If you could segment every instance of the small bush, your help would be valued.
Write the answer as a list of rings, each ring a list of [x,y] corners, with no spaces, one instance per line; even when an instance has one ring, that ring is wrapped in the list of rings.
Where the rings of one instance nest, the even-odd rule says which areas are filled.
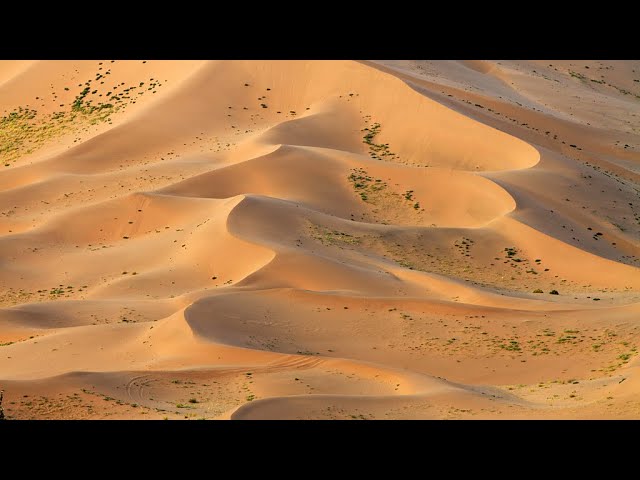
[[[556,290],[551,290],[549,293],[553,295],[559,295],[559,292]]]
[[[532,292],[534,293],[542,293],[544,292],[540,289],[537,289]]]

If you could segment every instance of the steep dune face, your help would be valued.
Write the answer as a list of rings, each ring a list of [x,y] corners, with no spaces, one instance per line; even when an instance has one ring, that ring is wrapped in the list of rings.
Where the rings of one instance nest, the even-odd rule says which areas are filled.
[[[240,61],[102,61],[0,62],[0,378],[9,418],[534,418],[637,417],[639,273],[638,136],[628,123],[638,113],[636,64],[466,61],[460,62]],[[572,94],[593,102],[573,109]],[[607,124],[600,110],[616,118]]]

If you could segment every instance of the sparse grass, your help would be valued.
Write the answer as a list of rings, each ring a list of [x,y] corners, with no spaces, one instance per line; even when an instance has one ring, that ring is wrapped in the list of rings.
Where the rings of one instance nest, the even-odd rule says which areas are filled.
[[[518,341],[514,340],[510,340],[508,344],[501,344],[500,347],[501,348],[508,351],[520,352],[521,351],[521,347]]]
[[[324,245],[332,246],[337,245],[356,245],[361,243],[361,238],[356,236],[335,230],[331,230],[323,226],[313,224],[309,222],[310,226],[311,234],[314,239],[319,240]]]
[[[368,175],[364,169],[354,169],[354,171],[350,174],[348,178],[352,185],[363,201],[368,202],[370,194],[384,190],[387,186],[387,184],[378,179],[374,179]]]
[[[377,143],[374,142],[374,138],[379,134],[381,127],[380,123],[375,123],[369,127],[365,127],[362,131],[366,133],[363,137],[363,142],[369,146],[369,152],[372,159],[383,160],[391,159],[398,160],[397,155],[390,151],[389,144]]]
[[[571,70],[570,69],[568,73],[569,73],[571,77],[576,78],[583,81],[585,81],[588,79],[582,74]]]
[[[559,344],[566,343],[575,343],[577,336],[573,335],[563,335],[558,338],[557,343],[561,343]]]
[[[105,122],[111,123],[111,116],[135,101],[130,95],[135,86],[129,87],[118,93],[114,91],[107,92],[91,86],[93,79],[77,86],[83,87],[66,109],[47,114],[41,114],[35,108],[20,106],[7,114],[0,119],[0,155],[6,167],[19,158],[34,152],[52,139],[82,130],[86,130],[87,126],[94,125]],[[93,101],[105,93],[110,102]],[[160,86],[160,82],[151,82],[152,88]],[[95,80],[99,80],[104,77],[99,73]],[[36,101],[43,102],[44,98],[36,97]],[[64,87],[65,92],[70,91],[70,87]],[[50,92],[55,98],[56,92]],[[64,103],[59,106],[64,108]]]
[[[410,206],[420,215],[425,211],[416,200],[413,195],[413,190],[408,190],[403,193],[396,192],[389,188],[388,183],[382,179],[372,177],[362,168],[354,168],[348,177],[353,188],[362,201],[378,208],[378,212],[384,211],[386,215],[393,214],[405,216]]]
[[[408,269],[412,270],[415,268],[413,264],[408,261],[404,259],[399,259],[395,261],[401,266]]]

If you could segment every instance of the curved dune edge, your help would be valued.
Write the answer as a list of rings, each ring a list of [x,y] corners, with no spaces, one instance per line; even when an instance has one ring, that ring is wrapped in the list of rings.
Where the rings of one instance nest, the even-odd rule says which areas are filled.
[[[18,388],[47,396],[79,390],[98,415],[116,418],[186,417],[229,418],[412,418],[599,416],[611,395],[618,416],[632,415],[637,361],[630,350],[635,334],[626,321],[639,313],[637,268],[529,226],[533,202],[522,203],[516,176],[547,169],[556,158],[541,158],[537,145],[446,107],[418,92],[401,78],[357,62],[221,62],[161,63],[152,74],[170,76],[167,86],[114,117],[113,125],[98,125],[75,145],[67,137],[35,151],[0,173],[0,204],[7,207],[0,219],[0,280],[13,288],[0,311],[0,342],[15,342],[1,348],[0,379],[12,400]],[[0,86],[0,107],[16,101],[62,67],[40,61],[24,69],[18,66]],[[388,144],[395,157],[372,159],[362,133],[376,122],[382,126],[374,141]],[[360,171],[386,187],[364,202],[349,176]],[[563,400],[551,401],[541,393],[522,392],[519,383],[534,387],[542,382]],[[68,414],[54,408],[32,412],[34,416],[80,415],[70,402]],[[472,72],[495,76],[490,64],[467,62]],[[148,67],[131,63],[122,80],[131,81]],[[515,247],[525,266],[512,266],[504,250]],[[485,279],[491,261],[504,271]],[[79,75],[92,71],[91,62],[79,62]],[[552,355],[539,354],[542,340]],[[579,379],[580,387],[568,387],[567,380]],[[599,305],[592,302],[593,291],[603,298]],[[509,274],[519,288],[508,289]],[[551,326],[555,343],[545,339]]]
[[[164,400],[160,401],[154,398],[158,390],[175,384],[171,378],[187,373],[201,379],[229,377],[257,380],[264,376],[296,375],[307,381],[317,370],[341,372],[348,378],[354,375],[361,379],[370,379],[368,384],[355,384],[340,382],[329,388],[355,392],[342,394],[307,394],[282,397],[274,396],[273,383],[265,382],[261,386],[267,398],[248,403],[229,414],[220,413],[219,418],[229,416],[233,419],[260,418],[348,418],[352,415],[384,418],[384,413],[396,407],[408,409],[403,415],[410,418],[448,418],[450,413],[442,410],[441,405],[455,405],[457,409],[474,410],[494,409],[496,404],[505,408],[516,408],[519,415],[539,415],[547,409],[553,416],[559,410],[531,400],[518,398],[517,394],[496,388],[454,384],[433,377],[391,370],[371,364],[362,364],[348,360],[316,358],[298,355],[284,355],[266,352],[262,353],[196,341],[180,314],[175,314],[155,326],[157,330],[148,336],[146,326],[135,327],[128,343],[133,346],[136,334],[162,345],[162,362],[153,361],[142,371],[119,371],[112,353],[106,353],[111,359],[111,368],[99,373],[90,367],[86,372],[49,373],[42,377],[43,383],[54,390],[68,387],[68,383],[92,386],[86,390],[92,395],[112,397],[121,402],[136,401],[136,405],[151,413],[155,410],[162,415],[173,414]],[[212,370],[212,365],[193,370],[198,358],[205,358],[213,352],[217,352],[220,366]],[[20,386],[21,390],[37,387],[38,381],[8,381],[8,386]],[[614,388],[605,385],[607,393],[615,392],[626,397],[627,386],[621,391],[615,378]],[[55,344],[55,336],[47,339],[43,349]],[[63,336],[72,336],[84,327],[69,330]],[[363,389],[387,393],[362,395]],[[597,401],[592,400],[581,407],[586,411]],[[424,411],[425,402],[436,408],[432,411]],[[122,336],[112,336],[112,341],[121,344]],[[118,378],[126,378],[126,389],[121,389],[122,381]],[[229,369],[228,362],[233,358],[235,367]],[[318,372],[314,378],[324,378],[324,373]],[[118,345],[123,353],[127,351],[127,346]],[[202,409],[207,408],[204,403],[193,408]],[[73,344],[66,339],[62,339],[62,343]]]

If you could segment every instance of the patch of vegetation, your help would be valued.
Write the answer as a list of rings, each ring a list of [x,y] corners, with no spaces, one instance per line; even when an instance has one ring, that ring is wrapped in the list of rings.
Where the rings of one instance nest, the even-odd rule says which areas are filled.
[[[367,202],[370,199],[368,194],[384,190],[387,186],[386,182],[383,182],[379,179],[374,179],[368,175],[365,169],[357,168],[350,174],[348,178],[352,185],[363,201]]]
[[[362,201],[383,208],[377,211],[384,211],[387,213],[400,213],[401,209],[404,215],[407,211],[405,209],[410,207],[421,215],[424,211],[413,195],[413,190],[408,190],[401,194],[390,189],[386,181],[379,178],[373,178],[362,168],[354,168],[348,177],[352,186]]]
[[[366,133],[363,137],[363,142],[369,146],[370,156],[375,159],[382,160],[386,157],[392,158],[396,156],[396,154],[389,151],[389,144],[378,144],[373,141],[380,131],[381,126],[379,123],[375,123],[370,127],[365,127],[362,131]]]
[[[34,148],[32,136],[37,134],[33,121],[37,114],[37,110],[18,108],[0,119],[0,157],[7,162],[23,153],[30,153]]]
[[[501,348],[508,351],[513,351],[517,352],[521,351],[521,347],[518,341],[514,340],[510,340],[508,344],[501,344],[500,347]]]
[[[565,330],[564,334],[559,337],[557,341],[557,343],[570,343],[574,344],[577,343],[577,336],[573,334],[575,334],[580,333],[576,330]]]
[[[412,270],[415,268],[413,264],[412,264],[408,261],[404,259],[398,259],[400,260],[396,260],[396,263],[405,268]]]
[[[361,242],[361,238],[336,230],[331,230],[323,226],[312,224],[310,226],[313,238],[320,241],[323,245],[327,245],[331,246],[336,245],[356,245]]]
[[[569,73],[571,77],[576,78],[583,81],[586,81],[587,79],[583,74],[569,70]]]
[[[106,122],[111,123],[111,116],[128,105],[137,101],[131,95],[136,86],[129,87],[117,93],[117,89],[125,84],[115,85],[112,91],[99,93],[102,87],[92,89],[92,82],[99,80],[105,76],[99,73],[95,79],[90,79],[83,84],[77,86],[82,88],[66,109],[48,114],[39,114],[36,109],[20,106],[7,114],[0,119],[0,157],[6,166],[21,157],[32,153],[52,139],[64,135],[70,134],[82,129],[86,130],[86,126]],[[154,89],[162,84],[156,81],[152,81],[149,89]],[[96,101],[104,95],[108,102]],[[69,87],[63,87],[65,92],[71,91]],[[42,97],[35,97],[39,101],[44,101]],[[51,92],[55,100],[57,93]],[[141,95],[145,92],[141,91],[137,95]],[[111,74],[108,70],[105,75]],[[59,106],[64,108],[64,103]],[[145,83],[141,82],[140,87]]]

